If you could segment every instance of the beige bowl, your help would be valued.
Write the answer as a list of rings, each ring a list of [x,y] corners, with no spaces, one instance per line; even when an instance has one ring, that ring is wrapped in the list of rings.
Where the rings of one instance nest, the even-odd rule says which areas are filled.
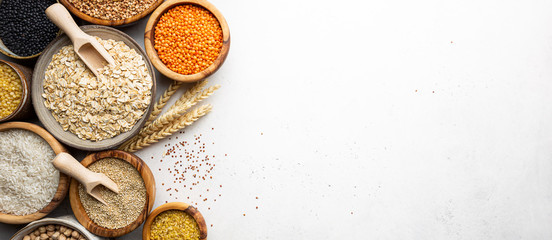
[[[59,140],[69,146],[83,150],[94,151],[104,150],[116,147],[137,134],[142,127],[149,116],[153,106],[152,102],[155,100],[156,82],[154,69],[144,50],[140,47],[138,43],[126,34],[116,29],[110,27],[95,25],[80,26],[83,31],[91,35],[99,37],[103,39],[113,39],[118,41],[122,41],[141,55],[146,63],[147,68],[152,79],[153,83],[151,90],[151,101],[146,111],[140,120],[135,124],[131,130],[120,134],[112,138],[99,141],[92,141],[79,138],[70,131],[64,131],[60,125],[54,118],[49,110],[43,104],[44,100],[42,96],[45,72],[51,60],[53,55],[63,47],[71,44],[70,39],[64,34],[55,39],[46,49],[37,62],[33,73],[32,92],[32,100],[35,111],[39,119],[48,131]]]

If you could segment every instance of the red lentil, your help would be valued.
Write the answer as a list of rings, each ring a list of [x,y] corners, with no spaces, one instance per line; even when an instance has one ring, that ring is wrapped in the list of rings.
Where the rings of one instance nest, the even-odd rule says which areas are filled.
[[[186,75],[194,74],[203,71],[215,61],[219,54],[222,47],[222,30],[218,21],[212,13],[202,7],[189,4],[185,4],[173,8],[166,12],[160,19],[155,28],[154,47],[157,51],[160,59],[168,68],[175,72]]]

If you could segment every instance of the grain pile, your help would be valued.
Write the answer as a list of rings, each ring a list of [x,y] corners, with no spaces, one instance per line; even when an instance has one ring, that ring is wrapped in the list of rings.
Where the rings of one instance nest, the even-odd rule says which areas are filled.
[[[12,67],[7,64],[0,62],[0,119],[4,118],[10,115],[16,110],[20,103],[22,98],[22,84],[21,80],[16,72]]]
[[[126,161],[114,158],[104,158],[92,164],[88,167],[90,171],[103,173],[117,184],[119,188],[119,194],[115,193],[100,185],[100,195],[108,205],[105,205],[89,195],[81,184],[79,184],[79,195],[82,204],[86,212],[90,219],[100,226],[110,229],[116,229],[124,227],[135,221],[143,210],[146,203],[146,190],[144,181],[138,171],[130,164]]]
[[[185,212],[180,210],[171,210],[160,213],[158,216],[156,216],[151,225],[150,239],[154,240],[177,239],[188,240],[199,240],[200,236],[200,232],[199,227],[197,223],[194,218]]]
[[[54,196],[59,183],[59,171],[55,168],[51,162],[55,156],[53,149],[49,146],[47,142],[38,135],[26,130],[14,129],[0,132],[0,212],[17,215],[27,215],[38,211],[48,205]]]
[[[173,71],[182,74],[189,75],[197,73],[202,71],[209,67],[217,58],[223,46],[223,35],[221,26],[217,19],[211,12],[204,8],[196,5],[187,4],[174,7],[161,16],[155,28],[154,48],[156,49],[159,57],[166,66]]]
[[[156,1],[154,0],[95,0],[69,0],[70,3],[80,11],[92,17],[108,20],[120,20],[132,17],[148,9]]]
[[[151,89],[153,85],[152,78],[141,55],[121,41],[109,40],[97,39],[115,60],[115,66],[107,66],[98,70],[99,75],[97,79],[75,53],[72,45],[63,47],[58,53],[54,55],[46,71],[43,86],[44,106],[50,110],[53,116],[65,131],[69,130],[80,138],[95,141],[112,138],[122,133],[130,130],[146,111],[151,101]]]

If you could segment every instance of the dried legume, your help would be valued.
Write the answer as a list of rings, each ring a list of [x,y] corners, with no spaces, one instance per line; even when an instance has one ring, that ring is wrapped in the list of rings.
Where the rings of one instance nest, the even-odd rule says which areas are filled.
[[[12,67],[4,63],[0,63],[0,119],[4,118],[11,114],[19,105],[21,101],[22,95],[22,85],[21,80],[18,75]]]
[[[108,205],[105,205],[94,198],[87,194],[83,186],[79,183],[79,195],[82,204],[87,214],[91,220],[100,226],[111,229],[115,229],[125,227],[136,220],[144,208],[146,201],[146,191],[144,182],[140,174],[132,165],[125,161],[114,158],[104,158],[92,164],[88,167],[91,171],[103,173],[117,184],[119,189],[119,194],[115,193],[102,186],[98,186],[100,195]]]
[[[189,75],[200,72],[207,68],[215,61],[219,54],[222,47],[222,30],[218,21],[212,13],[202,7],[189,4],[174,7],[165,13],[160,19],[155,28],[154,47],[157,51],[160,59],[171,70],[181,74]]]
[[[155,1],[155,0],[96,0],[69,0],[70,3],[82,12],[90,16],[97,18],[108,20],[120,20],[132,17],[148,9]]]
[[[200,238],[200,233],[198,225],[194,218],[188,214],[183,211],[177,210],[170,210],[161,213],[154,219],[151,225],[150,238],[153,240],[179,239],[184,240],[196,240]]]
[[[57,2],[54,0],[2,0],[0,3],[0,38],[8,49],[18,56],[30,56],[40,53],[55,37],[59,30],[47,17],[45,13],[45,9],[52,4]]]
[[[35,239],[44,240],[86,240],[86,238],[78,231],[63,225],[55,225],[49,224],[51,225],[45,225],[38,227],[23,237],[23,240],[37,240]]]

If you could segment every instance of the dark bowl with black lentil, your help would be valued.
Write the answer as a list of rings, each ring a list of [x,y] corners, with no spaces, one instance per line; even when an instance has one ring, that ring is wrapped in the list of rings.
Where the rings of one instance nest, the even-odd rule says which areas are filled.
[[[47,17],[44,11],[49,6],[57,2],[57,0],[0,0],[0,52],[9,57],[17,59],[29,59],[38,57],[50,42],[56,38],[60,31]]]

